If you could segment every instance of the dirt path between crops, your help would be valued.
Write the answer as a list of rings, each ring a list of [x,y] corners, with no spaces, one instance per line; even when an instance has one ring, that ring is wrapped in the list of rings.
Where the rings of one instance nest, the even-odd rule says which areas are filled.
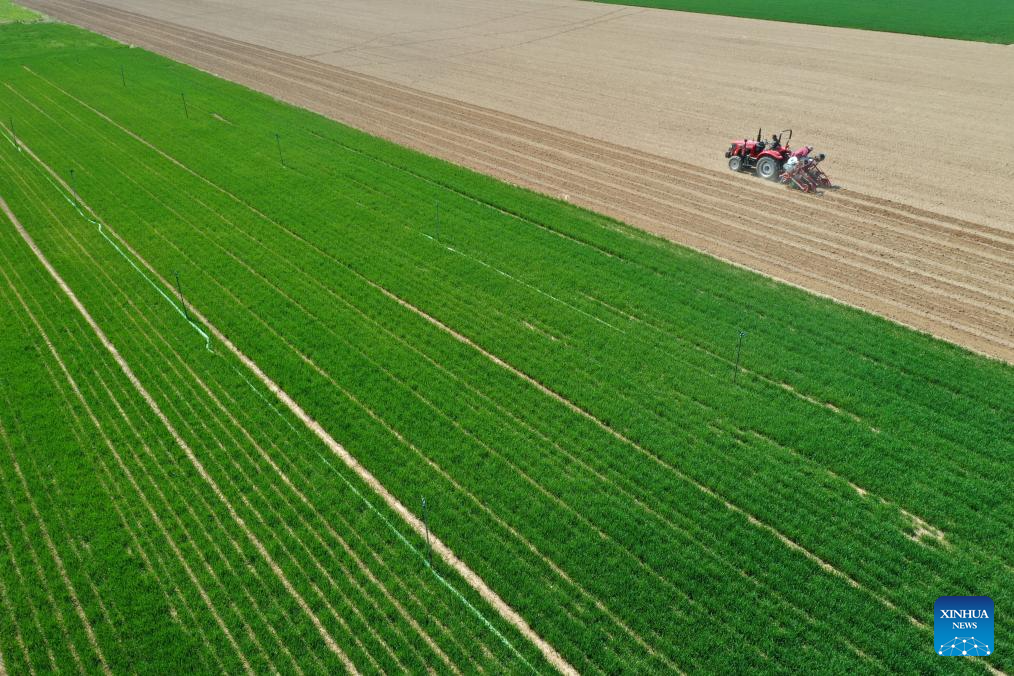
[[[550,0],[521,0],[512,12],[493,9],[487,0],[460,5],[453,21],[441,0],[371,9],[357,0],[343,0],[340,9],[302,0],[297,9],[273,10],[258,1],[241,13],[222,1],[211,15],[209,0],[108,0],[109,4],[128,4],[161,20],[82,0],[27,0],[26,4],[54,16],[175,58],[386,138],[494,176],[603,212],[682,244],[1014,363],[1014,163],[1014,130],[1005,106],[1011,102],[1014,62],[998,46],[642,10]],[[723,170],[720,152],[732,131],[724,93],[736,80],[750,104],[737,106],[740,127],[803,117],[824,119],[806,134],[833,154],[828,167],[847,188],[815,198]],[[715,49],[715,41],[749,28],[753,55]],[[722,74],[721,59],[768,64],[767,76]],[[665,47],[676,65],[657,64],[652,37],[667,26],[674,43]],[[651,75],[659,86],[633,98],[636,111],[618,93]],[[684,91],[696,113],[667,108],[674,91]],[[378,14],[391,21],[384,34],[369,33]],[[843,50],[855,50],[849,64],[830,58]],[[779,35],[791,29],[799,44],[784,45]],[[635,48],[644,58],[641,68],[629,68]],[[614,88],[587,79],[612,74]],[[954,160],[943,164],[929,161],[937,151]],[[821,110],[799,113],[799,99]],[[888,48],[896,50],[886,66],[878,64]],[[820,68],[805,63],[799,53],[811,54]],[[932,142],[916,143],[913,127]],[[862,130],[877,120],[873,137]],[[714,86],[702,89],[701,78],[714,80]],[[815,97],[832,108],[825,116]]]

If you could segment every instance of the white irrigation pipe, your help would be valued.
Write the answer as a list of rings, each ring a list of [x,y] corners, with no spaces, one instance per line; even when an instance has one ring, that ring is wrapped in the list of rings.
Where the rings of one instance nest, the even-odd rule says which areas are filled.
[[[177,313],[187,321],[194,330],[204,338],[206,350],[212,353],[210,337],[200,326],[190,319],[186,312],[127,255],[116,242],[107,235],[102,224],[94,220],[82,211],[80,204],[63,190],[45,170],[43,174],[50,183],[84,220],[97,227],[99,233],[130,265],[138,273],[174,308]],[[13,141],[7,134],[2,123],[0,129],[6,139],[20,151],[20,146]]]
[[[437,580],[453,593],[475,616],[534,673],[539,672],[502,633],[456,588],[451,584],[433,568],[426,556],[406,538],[400,530],[327,459],[317,448],[316,452],[319,458],[379,517],[403,544],[422,560],[424,564]],[[254,386],[239,370],[233,367],[250,387],[269,407],[277,415],[295,432],[295,429],[285,416],[268,400]]]
[[[424,564],[437,580],[446,587],[496,636],[530,669],[535,673],[539,673],[508,639],[457,589],[435,570],[429,561],[390,521],[384,514],[377,509],[369,499],[365,496],[345,477],[330,462],[318,449],[317,454],[354,493],[363,500],[370,509],[377,514],[393,533],[415,554],[422,560]]]
[[[17,152],[22,152],[22,150],[19,143],[18,143],[9,136],[7,134],[3,125],[0,125],[0,133],[2,133],[5,139],[14,147],[19,151]]]

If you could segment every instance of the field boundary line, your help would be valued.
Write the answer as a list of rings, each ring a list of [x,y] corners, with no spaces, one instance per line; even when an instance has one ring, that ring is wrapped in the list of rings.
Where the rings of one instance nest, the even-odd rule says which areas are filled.
[[[455,588],[437,573],[436,569],[429,566],[427,558],[391,523],[389,519],[372,504],[330,461],[319,449],[314,449],[316,456],[349,487],[356,496],[363,500],[367,507],[377,515],[399,540],[407,547],[410,552],[421,560],[433,576],[455,594],[459,599],[489,630],[496,637],[527,665],[533,672],[537,671],[497,629]],[[297,429],[243,374],[235,365],[233,371],[242,378],[248,386],[265,404],[291,431],[299,433]],[[291,462],[291,459],[276,442],[272,440],[271,445],[285,462]],[[221,389],[223,396],[232,405],[240,405],[228,390]],[[411,585],[406,580],[401,586],[407,590]],[[296,471],[306,477],[306,473],[296,466]],[[380,559],[381,564],[386,570],[391,569]],[[371,553],[377,561],[377,552],[371,549]],[[460,645],[449,635],[454,645]],[[365,541],[360,533],[359,538],[365,545]],[[412,596],[417,602],[421,603],[413,593]]]
[[[252,481],[249,470],[244,469],[229,452],[221,437],[230,445],[238,445],[238,441],[222,419],[215,418],[213,424],[216,429],[212,429],[200,414],[210,409],[200,410],[192,403],[196,400],[192,396],[181,400],[179,405],[173,407],[178,415],[187,420],[198,420],[198,423],[184,423],[191,434],[204,433],[228,458],[228,462],[217,458],[211,461],[226,473],[238,473],[242,480],[247,482],[250,491],[265,500],[264,490]],[[382,670],[374,655],[362,642],[359,635],[349,626],[345,616],[337,610],[311,575],[307,573],[306,566],[292,553],[293,548],[285,543],[276,530],[271,530],[264,517],[245,495],[241,495],[240,499],[245,507],[253,514],[253,519],[272,533],[275,545],[280,548],[327,609],[357,645],[376,671]],[[320,573],[332,586],[355,615],[360,618],[378,644],[404,669],[390,647],[365,620],[347,592],[343,591],[302,540],[296,537],[289,524],[281,520],[283,530],[310,555],[310,559]],[[166,353],[153,342],[152,347],[171,371],[178,382],[184,382],[184,376]],[[160,389],[162,396],[178,396],[182,391],[175,387],[170,388],[163,384]],[[158,337],[176,359],[182,359],[162,336]],[[273,503],[267,506],[271,516],[279,518],[278,510]],[[234,488],[238,488],[235,475],[227,480]],[[231,535],[230,541],[237,553],[242,554]],[[342,564],[337,564],[347,578],[349,573]],[[288,500],[277,491],[277,486],[270,484],[283,501]],[[197,387],[191,384],[189,388],[192,394],[197,394]],[[250,452],[243,452],[247,461],[251,461]],[[204,532],[209,539],[212,534]],[[270,623],[264,622],[270,630]],[[219,528],[225,528],[219,523]],[[356,588],[362,594],[362,589]]]
[[[364,495],[338,469],[333,466],[326,456],[317,449],[316,454],[366,505],[372,511],[378,516],[399,540],[423,562],[426,567],[438,581],[448,589],[498,638],[506,645],[533,671],[537,671],[497,628],[456,588],[433,568],[426,556],[406,538],[404,534]],[[286,422],[288,422],[280,412],[272,406],[271,409]]]
[[[297,428],[290,423],[259,390],[255,388],[240,370],[233,366],[234,372],[242,378],[251,389],[265,404],[271,412],[278,416],[292,431],[298,433]],[[298,478],[307,479],[307,475],[278,444],[275,440],[271,440],[269,446],[276,451],[283,463],[291,463]],[[478,618],[483,621],[492,634],[499,639],[523,661],[531,667],[525,659],[508,640],[479,613]],[[368,545],[361,534],[357,534],[360,542],[369,548],[371,556],[386,570],[390,571],[390,567],[386,563],[382,557],[378,558],[377,551]],[[230,392],[219,383],[218,388],[229,406],[241,406]],[[326,457],[317,449],[313,450],[329,469],[337,473],[346,484],[351,486],[347,479],[338,472]],[[406,580],[402,580],[399,585],[405,589],[416,603],[422,604],[417,595],[411,591],[412,585]],[[421,556],[416,548],[411,545],[395,528],[394,533],[408,548],[414,555]],[[371,510],[376,511],[376,508],[357,491],[352,491],[359,497],[363,499]],[[338,539],[342,539],[329,524],[325,524],[329,532]],[[467,601],[462,598],[464,605],[474,612],[478,612]],[[460,645],[451,634],[447,634],[451,641],[460,648]],[[378,512],[388,527],[392,527],[389,521]],[[429,568],[431,572],[436,575],[435,569]],[[426,558],[422,555],[421,559],[425,562]],[[318,519],[323,517],[318,514]],[[347,525],[348,521],[343,521]],[[318,538],[319,542],[323,538]],[[456,591],[452,586],[452,591]],[[332,547],[329,551],[333,551]]]
[[[249,529],[189,446],[169,420],[119,352],[74,293],[44,255],[1,197],[0,207],[12,222],[19,234],[80,313],[115,360],[128,379],[169,432],[176,443],[185,453],[198,472],[225,506],[233,519],[244,532],[286,589],[312,621],[329,649],[336,654],[350,673],[358,674],[356,667],[338,645],[305,600],[294,587],[260,541]]]

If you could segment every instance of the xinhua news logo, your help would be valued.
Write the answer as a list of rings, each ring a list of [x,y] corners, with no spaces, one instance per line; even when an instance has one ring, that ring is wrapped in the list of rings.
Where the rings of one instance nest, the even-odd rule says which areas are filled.
[[[994,640],[994,601],[988,596],[941,596],[936,601],[934,607],[934,648],[938,655],[964,657],[991,655],[995,649]]]

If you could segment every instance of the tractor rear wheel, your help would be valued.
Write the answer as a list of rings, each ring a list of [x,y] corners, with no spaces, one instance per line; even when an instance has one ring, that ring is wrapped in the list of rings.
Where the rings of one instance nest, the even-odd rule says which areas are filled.
[[[742,171],[743,165],[742,156],[734,155],[730,157],[728,163],[729,169],[735,172],[739,172]]]
[[[780,173],[780,167],[777,161],[770,157],[762,157],[758,162],[756,166],[756,171],[757,175],[764,179],[773,181],[777,180]]]

